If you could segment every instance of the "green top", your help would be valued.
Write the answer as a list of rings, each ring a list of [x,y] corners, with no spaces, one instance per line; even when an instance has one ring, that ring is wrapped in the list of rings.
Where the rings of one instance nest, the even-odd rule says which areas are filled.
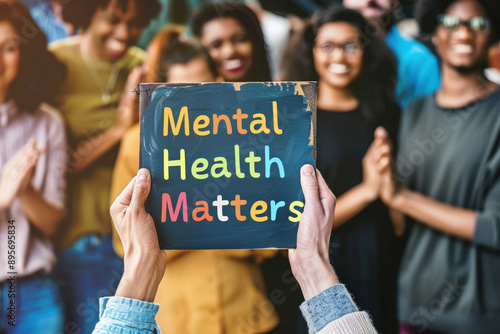
[[[99,60],[84,59],[80,51],[80,36],[76,36],[51,44],[50,49],[60,61],[64,63],[67,69],[66,79],[54,103],[61,113],[66,125],[70,157],[78,145],[92,138],[87,145],[89,150],[101,143],[99,135],[116,123],[117,119],[117,106],[123,91],[128,75],[134,67],[141,64],[146,59],[146,52],[132,46],[123,57],[115,63]],[[111,176],[118,149],[117,145],[84,170],[78,173],[71,173],[71,160],[69,164],[69,171],[67,191],[67,217],[54,239],[57,248],[66,248],[70,246],[79,238],[90,233],[105,234],[111,234],[111,223],[109,211],[109,203]]]
[[[399,320],[422,330],[427,329],[447,333],[500,333],[500,133],[500,89],[491,94],[464,107],[457,109],[445,109],[437,105],[434,96],[428,96],[413,103],[402,115],[402,124],[400,132],[400,145],[397,164],[402,182],[409,188],[438,201],[477,212],[477,224],[473,240],[469,241],[444,234],[421,223],[412,221],[413,225],[400,268],[399,283]]]

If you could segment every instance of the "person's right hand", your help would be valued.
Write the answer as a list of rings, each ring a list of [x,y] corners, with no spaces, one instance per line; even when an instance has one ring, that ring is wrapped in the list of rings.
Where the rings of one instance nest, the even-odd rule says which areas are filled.
[[[3,168],[0,181],[0,209],[6,209],[11,205],[12,201],[26,190],[33,176],[39,156],[44,153],[45,149],[37,149],[35,140],[31,138],[26,145],[9,160]]]
[[[306,300],[318,294],[331,286],[339,283],[337,278],[329,261],[329,245],[333,222],[336,200],[319,171],[316,173],[314,169],[311,165],[304,165],[301,169],[301,184],[305,199],[305,206],[300,219],[297,237],[297,248],[289,250],[289,259],[292,271],[300,286]]]

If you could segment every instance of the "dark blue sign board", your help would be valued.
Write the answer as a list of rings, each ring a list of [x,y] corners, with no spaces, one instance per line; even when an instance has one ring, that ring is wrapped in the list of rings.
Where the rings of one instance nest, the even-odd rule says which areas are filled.
[[[141,118],[140,167],[150,169],[153,184],[145,207],[154,219],[161,249],[231,249],[292,248],[296,246],[296,235],[304,200],[300,184],[300,169],[303,164],[314,164],[315,152],[316,86],[315,82],[279,82],[271,83],[145,84],[140,84]]]

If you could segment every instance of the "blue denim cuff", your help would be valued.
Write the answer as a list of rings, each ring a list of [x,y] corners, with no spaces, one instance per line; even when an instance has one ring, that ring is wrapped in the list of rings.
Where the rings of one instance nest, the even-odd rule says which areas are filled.
[[[159,333],[155,318],[159,308],[158,304],[122,297],[106,297],[100,299],[100,318],[99,322],[96,326],[94,333],[112,332],[130,334],[149,332],[154,333]]]
[[[340,318],[345,315],[359,310],[353,301],[344,285],[340,284],[336,284],[302,303],[300,307],[301,311],[307,322],[309,329],[309,333],[315,333],[321,330],[329,323]]]

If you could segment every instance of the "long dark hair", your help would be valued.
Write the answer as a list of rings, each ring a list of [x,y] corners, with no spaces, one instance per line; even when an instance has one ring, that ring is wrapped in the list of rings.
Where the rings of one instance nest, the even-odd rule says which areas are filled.
[[[0,22],[3,21],[9,22],[15,29],[19,38],[18,46],[20,53],[20,61],[17,75],[9,88],[8,97],[14,101],[19,109],[28,112],[33,112],[37,109],[41,102],[50,101],[57,92],[64,78],[65,72],[65,67],[60,63],[56,59],[47,49],[47,39],[45,35],[31,16],[29,11],[25,5],[19,1],[9,0],[0,0]]]
[[[313,49],[318,31],[323,25],[333,22],[346,22],[356,27],[360,35],[360,42],[363,48],[363,57],[361,74],[350,84],[350,89],[360,102],[359,112],[364,120],[371,130],[381,125],[387,129],[393,141],[397,138],[397,131],[399,120],[399,108],[395,101],[395,88],[397,81],[397,60],[392,52],[378,36],[369,36],[364,33],[368,23],[362,15],[355,11],[337,5],[328,8],[315,15],[310,23],[303,32],[289,48],[284,63],[284,80],[318,80],[319,78],[314,66]]]
[[[222,3],[207,3],[198,11],[193,20],[192,29],[193,35],[198,38],[201,38],[203,28],[206,23],[215,19],[228,17],[233,18],[239,22],[244,27],[253,46],[254,57],[252,67],[247,75],[242,81],[270,81],[271,77],[268,58],[262,30],[258,19],[254,12],[248,7],[242,3],[230,2]]]

